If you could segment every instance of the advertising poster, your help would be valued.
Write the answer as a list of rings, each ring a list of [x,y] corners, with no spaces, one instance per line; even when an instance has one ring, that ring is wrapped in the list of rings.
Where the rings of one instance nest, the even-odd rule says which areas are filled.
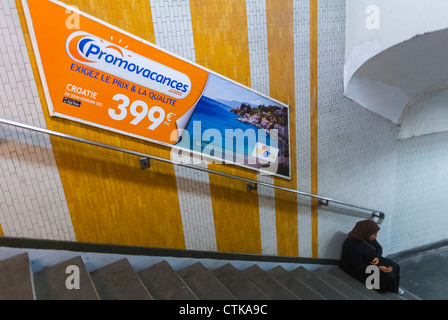
[[[50,115],[64,118],[171,147],[173,160],[182,159],[179,155],[190,155],[218,163],[236,164],[259,172],[290,179],[289,130],[289,110],[288,106],[178,56],[63,3],[51,0],[22,0],[36,58],[45,93]]]

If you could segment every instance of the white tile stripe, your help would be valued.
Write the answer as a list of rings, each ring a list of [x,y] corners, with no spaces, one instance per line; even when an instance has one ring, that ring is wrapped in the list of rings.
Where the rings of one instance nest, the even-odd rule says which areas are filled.
[[[300,191],[311,192],[311,178],[310,163],[311,159],[310,148],[310,99],[309,90],[310,86],[309,79],[310,65],[309,60],[310,56],[309,51],[309,1],[294,0],[293,4],[294,38],[294,54],[295,76],[296,122],[297,160],[297,184]],[[299,256],[304,257],[311,257],[312,253],[311,224],[311,216],[310,199],[306,197],[298,197],[298,218]]]
[[[16,128],[0,126],[0,222],[6,236],[19,237],[41,238],[59,240],[76,240],[61,181],[49,137]],[[0,7],[0,98],[1,103],[0,117],[46,128],[44,116],[29,58],[28,53],[14,0],[1,0]]]
[[[208,173],[203,172],[178,166],[174,166],[176,178],[186,249],[195,250],[200,250],[217,251],[216,239],[210,189],[210,183]],[[156,44],[167,50],[194,62],[195,62],[195,55],[193,33],[189,0],[166,1],[164,0],[151,0],[150,2],[156,40]]]
[[[5,233],[11,235],[45,237],[47,232],[55,238],[62,239],[74,239],[74,234],[61,184],[48,138],[44,137],[39,138],[11,129],[9,133],[3,130],[3,135],[14,137],[15,143],[3,142],[1,146],[5,157],[2,163],[4,191],[0,197],[2,212],[1,220]],[[21,30],[17,15],[14,1],[10,0],[8,4],[2,1],[1,40],[0,72],[3,85],[0,89],[0,98],[4,106],[13,103],[22,108],[3,108],[1,116],[45,127],[45,123]],[[210,194],[208,174],[194,171],[176,166],[175,170],[185,236],[188,249],[216,250],[216,243]],[[304,152],[309,151],[308,141],[309,129],[302,125],[307,123],[309,99],[307,92],[308,48],[307,35],[308,5],[295,0],[294,5],[295,60],[296,66],[296,97],[297,105],[305,105],[304,111],[296,110],[298,125],[297,137],[300,153],[298,183],[303,190],[309,188],[309,176],[308,158],[303,156]],[[160,0],[151,2],[157,44],[194,62],[194,45],[189,1],[185,0],[170,2]],[[268,54],[266,28],[266,10],[264,1],[246,0],[247,11],[250,57],[251,87],[269,96]],[[260,187],[259,192],[260,219],[262,240],[262,253],[267,254],[276,254],[275,201],[273,189]],[[36,168],[21,177],[26,181],[39,178],[46,188],[39,185],[39,193],[47,193],[39,199],[33,199],[34,190],[23,189],[12,192],[5,183],[9,182],[19,187],[16,168],[22,165],[12,158],[18,156],[51,165],[46,170],[47,175],[57,177],[45,178],[42,169]],[[299,210],[299,251],[303,257],[310,253],[310,213]],[[17,210],[24,211],[27,201],[30,208],[30,201],[47,210],[54,206],[63,211],[62,218],[51,219],[38,215],[22,216]],[[20,151],[20,144],[30,140],[41,149],[38,153],[34,147],[29,155]],[[23,199],[23,209],[14,208],[8,201]],[[272,177],[258,176],[259,180],[273,182]],[[24,67],[20,69],[9,67],[22,61]],[[52,180],[58,187],[50,196],[48,190],[54,189]],[[45,224],[52,219],[53,226],[49,227]],[[56,214],[56,210],[49,210],[50,214]],[[58,197],[54,201],[48,197]],[[24,223],[28,228],[21,227]],[[30,109],[25,112],[25,106]]]
[[[248,27],[249,51],[251,82],[251,87],[255,90],[269,96],[269,75],[268,52],[267,33],[266,10],[266,5],[265,1],[251,0],[246,0],[247,23]],[[273,255],[277,255],[276,219],[275,218],[275,194],[274,189],[261,186],[258,189],[262,254]],[[257,179],[264,182],[273,183],[274,181],[273,177],[258,174]]]

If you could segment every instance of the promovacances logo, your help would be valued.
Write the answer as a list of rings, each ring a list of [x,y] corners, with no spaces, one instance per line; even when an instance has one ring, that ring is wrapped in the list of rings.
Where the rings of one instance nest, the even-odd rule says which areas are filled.
[[[189,93],[191,89],[191,82],[188,76],[183,73],[168,67],[103,39],[83,31],[75,31],[67,38],[66,45],[66,51],[72,60],[132,82],[175,98],[180,99],[185,98]]]

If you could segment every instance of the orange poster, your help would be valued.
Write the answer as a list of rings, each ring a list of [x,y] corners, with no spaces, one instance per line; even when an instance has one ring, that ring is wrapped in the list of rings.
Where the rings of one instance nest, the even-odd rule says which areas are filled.
[[[288,106],[176,56],[148,42],[56,0],[22,0],[50,114],[165,145],[175,146],[181,150],[189,150],[206,158],[236,164],[267,173],[289,178],[289,111]],[[79,19],[77,25],[68,25],[69,16],[75,13]]]
[[[193,110],[204,88],[208,76],[208,72],[157,48],[147,42],[79,11],[79,29],[67,27],[67,8],[74,9],[56,1],[40,0],[32,0],[23,4],[28,8],[28,21],[31,25],[41,64],[41,74],[45,79],[47,89],[47,100],[51,115],[75,119],[136,136],[171,144],[176,142],[170,137],[173,130],[185,124],[186,118]]]

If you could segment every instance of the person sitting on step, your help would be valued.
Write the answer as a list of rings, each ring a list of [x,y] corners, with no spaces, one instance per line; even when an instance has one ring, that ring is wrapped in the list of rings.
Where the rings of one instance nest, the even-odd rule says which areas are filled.
[[[390,291],[399,294],[405,293],[399,286],[400,274],[400,266],[395,262],[382,256],[383,249],[376,239],[380,228],[377,223],[371,220],[364,220],[356,223],[355,227],[348,233],[348,237],[344,242],[342,248],[340,264],[340,268],[353,277],[365,284],[370,274],[367,270],[368,266],[373,265],[377,266],[380,271],[379,286],[379,291]]]

